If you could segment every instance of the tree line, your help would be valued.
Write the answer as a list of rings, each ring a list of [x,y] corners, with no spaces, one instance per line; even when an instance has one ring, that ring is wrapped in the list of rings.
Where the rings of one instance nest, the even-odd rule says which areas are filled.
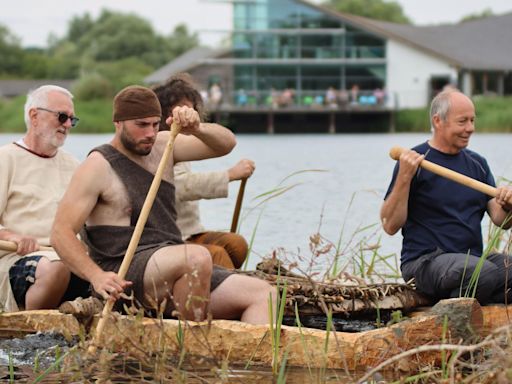
[[[159,34],[155,31],[150,22],[134,14],[103,10],[96,20],[87,13],[81,16],[76,16],[69,22],[66,34],[63,38],[49,37],[47,48],[23,48],[19,39],[6,27],[0,24],[0,78],[49,79],[79,79],[75,92],[80,94],[80,98],[91,99],[97,97],[108,96],[125,85],[140,81],[144,77],[186,51],[198,45],[197,34],[189,32],[185,25],[179,25],[167,36]]]
[[[134,14],[103,10],[95,20],[87,13],[81,16],[76,16],[69,22],[64,37],[60,38],[50,35],[47,48],[25,48],[21,46],[21,40],[6,27],[0,24],[0,78],[31,79],[78,79],[73,91],[78,98],[86,100],[112,96],[116,91],[129,84],[138,83],[146,76],[199,43],[197,34],[189,31],[185,25],[179,25],[167,36],[157,33],[148,20]],[[333,10],[385,21],[400,23],[411,23],[399,4],[394,1],[374,0],[326,0],[322,5]],[[482,14],[466,16],[467,20],[488,16],[493,13],[487,8]]]

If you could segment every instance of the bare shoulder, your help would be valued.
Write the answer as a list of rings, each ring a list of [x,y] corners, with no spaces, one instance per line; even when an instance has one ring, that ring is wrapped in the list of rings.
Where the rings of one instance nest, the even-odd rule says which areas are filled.
[[[107,187],[112,177],[113,171],[108,161],[98,152],[92,152],[81,164],[78,168],[73,178],[74,183],[82,186],[87,189],[95,189],[100,190]]]

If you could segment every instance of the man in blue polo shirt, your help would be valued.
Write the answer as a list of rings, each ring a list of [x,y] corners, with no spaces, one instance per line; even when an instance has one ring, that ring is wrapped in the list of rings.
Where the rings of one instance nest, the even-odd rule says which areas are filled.
[[[475,109],[472,101],[458,90],[450,89],[440,93],[432,101],[430,115],[433,134],[430,140],[402,153],[394,171],[381,211],[382,228],[391,236],[402,228],[403,242],[401,257],[401,271],[405,281],[415,278],[417,289],[434,300],[463,296],[472,294],[470,279],[481,258],[483,249],[481,221],[486,211],[495,225],[508,229],[512,223],[509,212],[512,208],[512,187],[498,187],[496,199],[420,168],[419,163],[425,159],[495,187],[494,178],[486,161],[483,157],[467,148],[471,136],[475,130]],[[496,302],[512,302],[512,256],[495,253],[487,255],[480,272],[475,296],[481,304]]]

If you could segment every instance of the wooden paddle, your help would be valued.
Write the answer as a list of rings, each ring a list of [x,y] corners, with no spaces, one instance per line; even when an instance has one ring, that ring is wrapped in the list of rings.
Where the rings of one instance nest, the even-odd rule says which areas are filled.
[[[163,172],[168,162],[169,157],[172,152],[175,139],[181,128],[181,127],[174,123],[171,126],[169,139],[147,195],[126,252],[117,275],[121,278],[124,279],[128,270],[139,242],[141,236],[160,185],[162,178]],[[115,300],[109,299],[106,303],[101,316],[97,325],[93,341],[88,350],[89,355],[95,353],[96,349],[96,345],[100,338],[106,323],[107,317],[109,316],[115,302]]]
[[[431,162],[427,160],[423,160],[420,164],[421,167],[431,172],[451,180],[488,195],[495,198],[497,194],[495,187],[489,185],[444,167]],[[389,153],[391,158],[398,161],[401,154],[407,149],[396,146],[391,148]]]
[[[236,203],[231,225],[231,229],[230,232],[235,233],[237,230],[238,222],[240,214],[245,188],[246,182],[247,182],[247,178],[245,178],[241,180],[241,181],[238,194],[237,197]]]
[[[1,240],[0,241],[0,250],[15,252],[17,251],[17,247],[18,247],[17,243],[9,241]],[[39,250],[44,251],[53,251],[55,250],[51,247],[45,246],[41,246],[40,244],[39,249]]]

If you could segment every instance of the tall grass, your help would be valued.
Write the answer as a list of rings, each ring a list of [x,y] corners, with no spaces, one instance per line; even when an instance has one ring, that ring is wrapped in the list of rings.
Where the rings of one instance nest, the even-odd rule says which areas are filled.
[[[252,252],[253,245],[256,238],[257,231],[264,212],[269,202],[281,196],[302,184],[301,182],[285,185],[283,185],[286,181],[293,177],[304,173],[313,172],[327,172],[326,170],[316,169],[309,169],[307,170],[300,170],[292,173],[282,179],[275,187],[256,196],[252,200],[256,202],[256,205],[245,211],[240,221],[239,227],[241,227],[245,219],[255,211],[259,209],[259,211],[256,223],[252,230],[247,255],[241,270],[246,270],[249,264],[250,256]]]

